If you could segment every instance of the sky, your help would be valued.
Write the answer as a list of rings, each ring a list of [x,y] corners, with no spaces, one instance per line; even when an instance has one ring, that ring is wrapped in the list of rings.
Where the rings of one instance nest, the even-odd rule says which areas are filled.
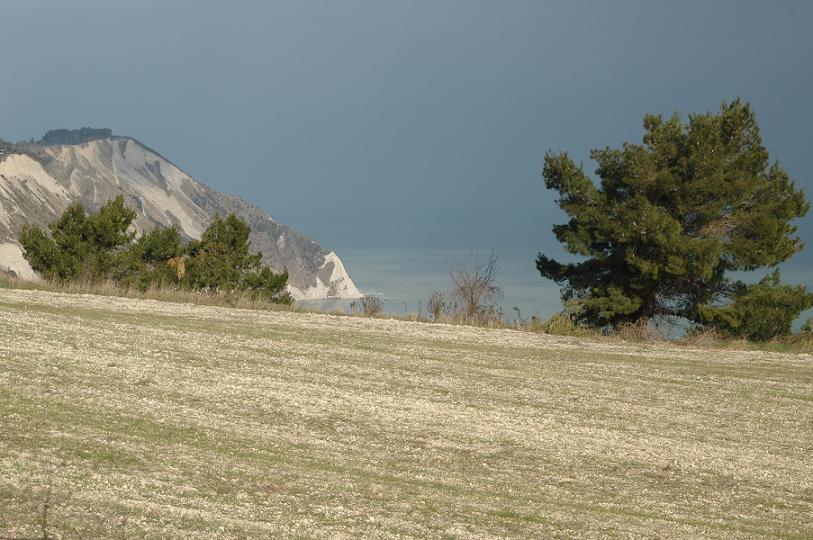
[[[561,253],[549,227],[563,218],[540,176],[545,151],[566,150],[593,173],[589,149],[640,141],[644,113],[706,112],[738,96],[753,104],[768,150],[811,195],[813,191],[810,130],[813,125],[813,3],[805,1],[552,1],[410,0],[275,1],[95,0],[4,0],[0,5],[4,28],[0,34],[0,137],[10,140],[36,138],[50,128],[109,127],[117,134],[133,136],[164,155],[199,180],[219,190],[240,195],[342,255],[342,250],[431,248],[455,250],[496,246],[535,256],[536,252]],[[813,247],[813,215],[800,222],[802,238]]]

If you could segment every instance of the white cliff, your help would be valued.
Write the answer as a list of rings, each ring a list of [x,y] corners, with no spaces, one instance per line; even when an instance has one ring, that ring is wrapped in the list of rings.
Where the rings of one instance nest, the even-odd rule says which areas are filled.
[[[296,299],[354,298],[361,296],[338,256],[297,231],[273,220],[266,212],[238,197],[220,193],[197,181],[159,154],[133,139],[124,137],[110,137],[77,144],[53,145],[22,145],[12,153],[0,156],[0,268],[26,278],[36,278],[16,242],[20,228],[27,223],[45,226],[59,216],[68,205],[78,201],[90,210],[95,210],[117,196],[123,194],[126,204],[137,211],[135,226],[140,231],[175,225],[188,238],[197,240],[215,214],[225,215],[233,211],[252,227],[251,241],[254,249],[263,252],[263,261],[277,271],[289,270],[289,292]]]

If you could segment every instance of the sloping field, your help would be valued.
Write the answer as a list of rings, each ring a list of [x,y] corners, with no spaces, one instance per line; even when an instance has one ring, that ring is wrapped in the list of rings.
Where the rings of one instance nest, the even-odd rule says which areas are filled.
[[[159,538],[390,537],[413,538],[662,537],[813,537],[813,360],[811,356],[703,351],[575,340],[508,331],[283,312],[261,312],[47,292],[0,290],[0,536],[41,536],[44,513],[50,535],[65,538]]]

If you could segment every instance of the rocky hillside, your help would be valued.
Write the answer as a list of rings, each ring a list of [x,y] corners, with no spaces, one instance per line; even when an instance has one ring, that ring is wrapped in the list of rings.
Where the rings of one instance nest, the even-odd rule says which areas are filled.
[[[296,299],[353,298],[360,295],[338,256],[297,231],[273,220],[268,213],[238,197],[220,193],[197,181],[161,155],[129,137],[106,137],[75,144],[37,144],[15,145],[0,155],[0,268],[28,278],[34,277],[34,273],[24,259],[16,238],[24,223],[35,223],[44,227],[61,213],[67,205],[79,200],[88,210],[95,210],[117,195],[124,195],[127,205],[137,210],[136,228],[142,231],[175,224],[187,238],[198,238],[216,213],[223,215],[233,212],[248,222],[252,229],[251,241],[255,249],[262,252],[264,261],[278,271],[289,270],[289,290]]]

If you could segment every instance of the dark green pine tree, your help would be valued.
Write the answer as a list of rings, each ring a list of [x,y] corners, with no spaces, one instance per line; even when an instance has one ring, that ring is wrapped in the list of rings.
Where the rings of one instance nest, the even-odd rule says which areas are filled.
[[[190,283],[194,288],[224,290],[239,289],[241,280],[244,273],[259,267],[261,257],[259,253],[251,253],[249,240],[250,228],[245,222],[234,214],[231,214],[224,219],[217,215],[212,220],[199,241],[192,241],[188,247],[191,258],[188,270]]]
[[[51,234],[51,238],[41,229],[34,225],[27,225],[22,228],[19,238],[25,257],[31,265],[33,269],[47,279],[66,280],[81,278],[95,280],[106,277],[114,266],[118,252],[126,248],[134,238],[135,233],[128,230],[135,217],[135,212],[125,206],[123,197],[119,196],[109,202],[96,213],[89,215],[79,203],[70,205],[57,220],[48,226]]]
[[[692,114],[685,124],[677,113],[667,120],[658,115],[645,115],[643,144],[625,143],[622,148],[594,150],[590,155],[597,163],[598,186],[564,153],[547,153],[543,173],[546,186],[559,193],[558,204],[570,219],[552,229],[568,252],[585,257],[581,262],[562,264],[540,253],[535,263],[542,276],[561,284],[563,300],[578,300],[581,307],[576,316],[583,325],[606,326],[663,316],[681,316],[701,326],[717,326],[732,334],[748,334],[748,325],[761,316],[759,302],[733,305],[755,297],[748,286],[730,279],[728,273],[775,266],[803,249],[792,222],[810,209],[802,192],[778,163],[771,163],[751,107],[738,99],[721,107],[719,113]],[[781,288],[777,276],[760,284],[760,297],[771,296],[766,288],[779,292],[778,297],[793,297],[786,307],[796,315],[811,304],[813,297],[802,288]],[[791,329],[789,324],[776,331],[781,334]]]
[[[215,216],[199,241],[192,241],[187,248],[190,257],[187,269],[187,286],[197,289],[227,291],[236,290],[247,291],[255,297],[279,303],[290,304],[292,299],[285,290],[288,277],[288,272],[276,273],[261,263],[262,253],[251,253],[249,240],[250,228],[243,220],[232,213],[224,219],[219,216]]]

